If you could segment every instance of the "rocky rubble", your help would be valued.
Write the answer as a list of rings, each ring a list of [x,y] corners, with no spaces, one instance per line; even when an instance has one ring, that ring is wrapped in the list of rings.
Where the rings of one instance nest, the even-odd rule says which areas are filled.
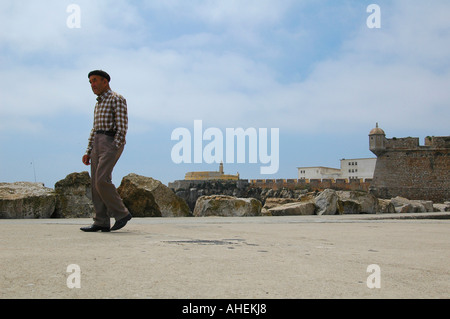
[[[0,218],[5,219],[16,219],[39,218],[50,218],[53,213],[54,213],[56,205],[56,197],[52,189],[44,187],[44,184],[40,183],[22,182],[17,182],[13,183],[0,183]]]
[[[267,210],[265,215],[276,216],[300,215],[314,215],[316,210],[316,206],[313,201],[303,202],[294,202],[281,205],[270,208]]]
[[[197,217],[213,216],[232,217],[261,216],[262,203],[258,200],[253,198],[237,198],[232,196],[222,195],[213,195],[211,196],[201,196],[196,203],[193,215]]]
[[[119,194],[123,199],[125,205],[129,209],[131,214],[136,217],[151,217],[155,216],[168,217],[179,217],[192,215],[189,208],[184,200],[179,197],[171,190],[159,181],[152,178],[138,175],[133,173],[124,177],[118,189]]]
[[[376,198],[373,194],[360,191],[337,191],[329,188],[321,192],[309,192],[302,190],[280,189],[259,189],[244,187],[237,184],[225,186],[219,182],[204,182],[205,188],[181,189],[176,190],[169,188],[154,178],[130,174],[123,178],[118,190],[130,212],[136,217],[221,216],[252,216],[315,215],[409,213],[432,212],[450,212],[450,202],[436,204],[430,201],[420,201],[397,197],[388,200]],[[19,182],[13,183],[0,183],[0,218],[65,218],[92,217],[94,213],[91,196],[90,178],[88,172],[69,174],[66,178],[56,183],[54,191],[40,183]]]
[[[74,173],[70,174],[64,179],[59,181],[55,184],[56,204],[55,210],[51,217],[58,218],[81,218],[92,217],[94,213],[94,209],[92,201],[90,176],[88,172],[83,172],[81,173]]]

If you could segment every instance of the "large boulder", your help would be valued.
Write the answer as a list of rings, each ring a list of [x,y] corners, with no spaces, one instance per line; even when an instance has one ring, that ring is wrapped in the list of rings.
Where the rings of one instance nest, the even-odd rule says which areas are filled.
[[[55,185],[55,192],[57,196],[57,202],[55,212],[52,217],[59,218],[87,218],[92,217],[94,213],[94,209],[92,200],[91,181],[89,173],[85,171],[80,173],[73,173],[68,175],[62,180],[58,181]]]
[[[131,173],[123,178],[118,189],[119,194],[122,198],[125,205],[133,216],[138,217],[173,217],[190,216],[190,211],[186,202],[178,196],[170,189],[159,181],[152,178]]]
[[[231,196],[221,195],[213,195],[209,196],[202,196],[198,198],[193,213],[195,217],[214,216],[232,217],[255,216],[260,216],[261,214],[262,205],[260,201],[254,198],[239,198]]]
[[[433,210],[436,212],[449,212],[450,210],[450,202],[446,202],[442,203],[439,203],[433,204]]]
[[[420,213],[429,211],[433,212],[433,206],[432,202],[426,201],[411,200],[398,196],[396,197],[391,199],[391,203],[394,205],[396,213]]]
[[[379,214],[380,213],[387,213],[389,214],[396,213],[394,205],[391,202],[391,200],[385,199],[378,199]]]
[[[336,214],[337,210],[337,206],[338,196],[335,190],[330,189],[326,189],[323,191],[314,199],[316,207],[316,214],[319,215],[332,215]]]
[[[314,203],[315,202],[291,202],[293,203],[289,203],[278,206],[268,209],[268,214],[274,216],[279,216],[302,215],[314,215],[316,207]]]
[[[292,198],[266,198],[263,208],[263,209],[267,209],[267,210],[275,207],[290,203],[296,203],[301,202],[301,200]]]
[[[13,183],[0,183],[0,218],[11,219],[21,219],[50,218],[53,213],[54,213],[56,204],[56,196],[53,190],[45,187],[43,183],[19,182]]]
[[[342,215],[343,214],[358,214],[362,213],[362,205],[357,201],[349,198],[345,198],[343,199],[339,199],[337,203],[337,212]]]
[[[366,192],[358,191],[337,191],[336,193],[338,196],[338,214],[358,214],[360,213],[375,214],[379,212],[379,203],[377,198],[372,194]]]

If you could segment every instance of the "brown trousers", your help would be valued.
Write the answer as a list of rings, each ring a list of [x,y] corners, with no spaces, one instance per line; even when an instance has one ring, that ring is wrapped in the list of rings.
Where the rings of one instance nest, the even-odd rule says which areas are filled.
[[[110,218],[114,218],[118,220],[128,215],[129,211],[124,205],[122,200],[112,182],[112,172],[123,151],[124,146],[117,149],[113,142],[114,138],[103,134],[95,134],[94,138],[93,149],[91,153],[91,176],[92,198],[95,212],[94,221],[95,225],[106,227],[110,227]]]

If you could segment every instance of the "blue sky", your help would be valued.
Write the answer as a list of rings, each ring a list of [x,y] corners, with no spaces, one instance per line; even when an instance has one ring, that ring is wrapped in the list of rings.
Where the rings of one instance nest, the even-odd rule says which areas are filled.
[[[0,2],[0,182],[39,181],[50,187],[70,173],[90,170],[81,163],[91,128],[95,98],[89,86],[87,75],[92,69],[104,69],[112,76],[111,88],[128,99],[129,129],[126,148],[114,171],[113,180],[117,187],[124,175],[135,173],[152,177],[166,183],[182,178],[187,171],[218,170],[218,164],[174,164],[170,152],[177,142],[170,139],[172,132],[181,127],[194,132],[194,120],[202,120],[203,128],[217,128],[225,133],[226,128],[279,128],[279,171],[272,175],[260,175],[261,163],[225,163],[225,173],[240,173],[241,178],[297,178],[297,166],[322,166],[339,167],[339,159],[375,157],[368,149],[368,134],[377,121],[389,137],[419,137],[422,144],[426,135],[449,135],[450,97],[450,2],[446,0],[339,1],[335,0],[232,0],[188,1],[176,0],[154,1],[9,0]],[[381,8],[381,28],[368,29],[366,21],[370,14],[365,10],[373,2]],[[68,28],[67,21],[72,12],[66,12],[70,3],[80,7],[80,28]]]

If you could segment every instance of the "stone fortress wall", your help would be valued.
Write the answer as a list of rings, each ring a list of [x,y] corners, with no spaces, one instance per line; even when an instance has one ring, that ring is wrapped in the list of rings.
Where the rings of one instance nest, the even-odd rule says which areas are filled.
[[[425,137],[425,145],[419,145],[419,139],[411,137],[401,138],[386,138],[385,132],[377,126],[376,128],[372,129],[369,135],[369,148],[377,157],[373,179],[256,179],[244,180],[239,178],[239,174],[235,175],[224,175],[222,163],[218,172],[206,172],[211,173],[205,178],[200,178],[205,172],[191,173],[186,174],[185,180],[179,180],[169,183],[168,187],[174,190],[189,191],[190,189],[203,190],[208,184],[207,189],[235,189],[233,193],[249,192],[253,189],[268,189],[279,190],[286,189],[295,190],[322,191],[327,189],[369,192],[379,198],[389,199],[397,196],[419,200],[429,200],[442,203],[450,200],[450,136]],[[234,178],[223,178],[230,176]]]
[[[450,200],[450,136],[426,137],[424,146],[419,145],[419,139],[411,137],[401,138],[386,138],[384,131],[377,127],[369,133],[370,149],[377,156],[377,160],[373,179],[369,191],[379,198],[392,198],[398,196],[423,200],[431,200],[435,202],[442,202]]]
[[[280,190],[284,188],[293,190],[298,189],[306,189],[312,191],[320,191],[328,188],[338,190],[355,190],[368,191],[371,183],[372,179],[354,179],[350,180],[346,179],[312,179],[308,180],[302,179],[253,179],[249,180],[245,179],[233,180],[235,181],[227,180],[215,180],[215,182],[225,185],[232,185],[239,189],[250,188],[256,188]],[[201,188],[205,183],[214,182],[211,180],[176,180],[176,181],[168,183],[168,187],[172,189],[187,189],[196,187]]]

